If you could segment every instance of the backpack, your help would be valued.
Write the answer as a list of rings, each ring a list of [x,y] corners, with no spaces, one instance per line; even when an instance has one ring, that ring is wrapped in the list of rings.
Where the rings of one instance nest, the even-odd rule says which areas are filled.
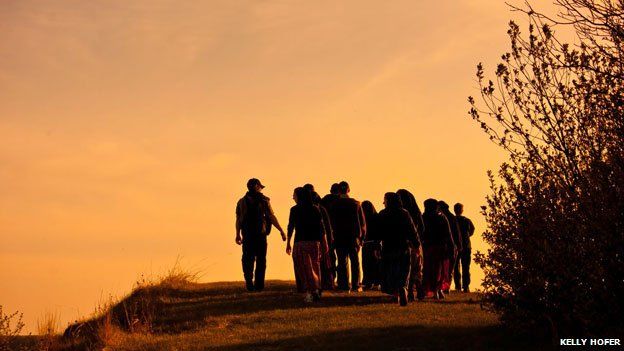
[[[268,201],[265,197],[259,197],[245,196],[244,201],[245,201],[247,210],[243,219],[243,228],[249,233],[269,235],[272,228],[272,224]]]

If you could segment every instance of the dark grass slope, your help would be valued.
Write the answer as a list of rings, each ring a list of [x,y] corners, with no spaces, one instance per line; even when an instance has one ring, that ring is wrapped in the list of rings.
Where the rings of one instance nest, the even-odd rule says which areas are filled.
[[[103,316],[67,327],[65,334],[67,340],[73,340],[73,349],[107,347],[114,350],[524,350],[547,349],[547,345],[516,336],[501,327],[495,315],[481,309],[478,294],[453,293],[444,301],[427,300],[402,308],[391,298],[376,291],[360,293],[325,293],[320,303],[305,304],[300,294],[294,293],[293,281],[268,281],[265,291],[258,293],[247,293],[240,282],[197,284],[189,283],[179,286],[160,285],[139,289],[111,308],[110,318]]]

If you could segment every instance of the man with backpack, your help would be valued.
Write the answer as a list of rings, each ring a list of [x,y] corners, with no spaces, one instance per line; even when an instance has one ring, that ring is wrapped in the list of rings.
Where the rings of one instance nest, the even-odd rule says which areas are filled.
[[[279,223],[274,213],[270,204],[270,199],[262,194],[261,192],[264,187],[258,179],[252,178],[247,183],[248,192],[238,201],[236,209],[236,243],[242,246],[242,265],[247,291],[263,291],[266,267],[267,239],[273,224],[279,230],[283,241],[286,241],[286,235]],[[255,265],[255,277],[254,274],[254,263]]]

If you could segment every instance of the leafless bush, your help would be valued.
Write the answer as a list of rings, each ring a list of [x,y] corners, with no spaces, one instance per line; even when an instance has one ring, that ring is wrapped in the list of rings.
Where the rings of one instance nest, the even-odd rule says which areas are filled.
[[[530,21],[527,35],[523,35],[515,22],[508,26],[512,49],[503,55],[491,80],[487,79],[480,63],[477,70],[481,98],[479,104],[470,96],[470,113],[492,140],[508,152],[510,160],[501,166],[497,177],[490,173],[491,191],[483,211],[489,227],[484,236],[491,248],[485,253],[477,253],[476,260],[484,270],[485,303],[501,314],[505,322],[525,330],[538,331],[547,326],[551,336],[597,333],[622,323],[624,287],[624,135],[624,67],[622,40],[624,36],[624,1],[557,0],[561,11],[559,17],[551,18],[536,11],[528,4],[523,9]],[[560,42],[554,32],[561,26],[573,26],[580,44],[576,46]]]
[[[13,343],[15,339],[21,332],[25,325],[22,320],[23,314],[17,311],[11,314],[4,314],[2,305],[0,305],[0,351],[6,351],[10,350]]]

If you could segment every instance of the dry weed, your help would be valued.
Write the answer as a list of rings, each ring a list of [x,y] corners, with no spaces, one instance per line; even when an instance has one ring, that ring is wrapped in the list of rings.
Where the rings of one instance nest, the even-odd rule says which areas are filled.
[[[54,350],[58,343],[58,337],[60,326],[60,317],[57,313],[46,311],[41,318],[37,320],[37,329],[39,337],[39,347],[40,351],[47,351]]]
[[[11,314],[6,315],[4,314],[2,305],[0,305],[0,351],[6,351],[10,350],[13,343],[15,339],[20,333],[25,325],[22,320],[23,314],[18,311]]]

